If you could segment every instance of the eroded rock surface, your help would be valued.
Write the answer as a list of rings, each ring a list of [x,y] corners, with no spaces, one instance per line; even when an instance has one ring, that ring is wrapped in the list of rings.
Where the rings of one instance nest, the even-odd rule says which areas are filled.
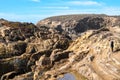
[[[27,23],[13,22],[2,19],[0,19],[0,72],[0,76],[1,80],[58,80],[64,78],[64,74],[72,74],[76,80],[119,80],[120,78],[120,58],[119,60],[120,54],[120,21],[119,17],[115,16],[99,15],[66,15],[68,16],[63,16],[51,17],[40,21],[35,25],[31,23]],[[113,46],[112,48],[111,45],[111,41],[113,41]],[[112,50],[113,47],[113,51]]]

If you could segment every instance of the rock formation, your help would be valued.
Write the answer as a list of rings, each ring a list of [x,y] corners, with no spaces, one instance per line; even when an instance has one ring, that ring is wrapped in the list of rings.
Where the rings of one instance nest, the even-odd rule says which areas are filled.
[[[69,73],[73,75],[74,75],[75,79],[78,80],[119,80],[120,78],[120,58],[119,60],[120,54],[120,21],[120,17],[118,16],[97,15],[93,14],[95,15],[72,15],[58,16],[47,18],[38,22],[37,25],[35,25],[31,23],[27,23],[13,22],[2,19],[0,19],[0,72],[0,76],[1,80],[61,80],[64,75]],[[112,45],[110,45],[113,40],[112,46],[113,44],[113,52],[111,46]]]

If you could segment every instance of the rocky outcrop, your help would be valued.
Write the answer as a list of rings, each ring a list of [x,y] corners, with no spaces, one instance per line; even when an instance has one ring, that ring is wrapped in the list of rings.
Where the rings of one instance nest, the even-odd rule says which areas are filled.
[[[110,43],[113,39],[114,43],[114,46],[118,46],[119,44],[119,37],[115,37],[113,33],[112,33],[109,31],[103,31],[99,30],[94,32],[92,31],[93,32],[88,32],[82,37],[77,39],[68,49],[68,50],[72,50],[73,52],[81,54],[80,53],[83,51],[87,51],[88,50],[89,52],[86,57],[81,60],[79,64],[79,62],[72,67],[75,71],[77,69],[78,72],[86,77],[91,80],[91,79],[96,80],[108,80],[119,79],[119,73],[120,72],[116,71],[120,69],[117,67],[119,62],[118,58],[114,56],[120,55],[119,54],[119,51],[115,49],[114,50],[116,51],[112,52],[111,49]],[[75,63],[74,60],[72,56],[69,60],[73,62],[76,64],[76,60]],[[120,34],[115,34],[115,35],[119,35]],[[82,51],[80,51],[81,49]],[[84,43],[86,44],[83,44]]]
[[[58,16],[47,18],[38,22],[37,25],[38,27],[43,26],[47,26],[51,28],[53,28],[62,33],[64,33],[72,39],[74,40],[75,39],[80,36],[82,32],[84,32],[88,30],[92,30],[95,29],[93,30],[99,29],[103,27],[111,27],[120,26],[119,18],[118,17],[114,17],[110,16],[112,17],[105,15],[95,15],[90,14],[86,15],[72,15]]]
[[[0,72],[0,76],[1,80],[62,80],[67,74],[71,74],[76,80],[114,80],[120,79],[120,71],[119,73],[120,67],[120,61],[119,57],[120,45],[120,21],[119,17],[115,16],[99,15],[65,15],[67,16],[63,16],[51,17],[40,21],[35,25],[31,23],[27,23],[13,22],[2,19],[0,19]],[[111,45],[111,41],[112,43],[113,41],[112,46]]]
[[[10,22],[6,20],[1,19],[0,36],[0,69],[1,67],[0,74],[1,80],[16,78],[19,78],[16,76],[21,75],[21,78],[25,73],[26,77],[28,75],[27,73],[33,73],[32,70],[32,66],[34,66],[35,65],[37,60],[44,55],[47,57],[49,57],[54,49],[60,49],[64,50],[68,48],[70,39],[65,36],[64,34],[60,34],[60,33],[54,30],[55,31],[53,31],[48,28],[44,26],[40,28],[36,27],[34,24],[30,23],[11,22]],[[44,60],[43,58],[43,63],[40,63],[44,65]],[[47,59],[47,60],[51,61],[48,59]],[[26,79],[28,78],[24,78]]]

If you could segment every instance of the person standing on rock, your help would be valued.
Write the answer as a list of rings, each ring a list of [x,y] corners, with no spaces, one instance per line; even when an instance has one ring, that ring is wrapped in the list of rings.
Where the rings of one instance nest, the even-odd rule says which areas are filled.
[[[114,50],[113,51],[114,48],[114,41],[111,41],[110,45],[112,53]]]

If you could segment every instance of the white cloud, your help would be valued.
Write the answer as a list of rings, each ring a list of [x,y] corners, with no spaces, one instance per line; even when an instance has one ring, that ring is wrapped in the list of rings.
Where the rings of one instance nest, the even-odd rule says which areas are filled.
[[[42,14],[38,14],[40,13],[36,14],[22,14],[8,13],[3,13],[5,12],[1,13],[0,11],[0,18],[2,18],[12,21],[16,21],[27,22],[31,22],[35,23],[42,19],[52,16],[62,15],[75,14],[100,14],[115,15],[120,15],[120,7],[106,7],[98,8],[94,8],[90,9],[92,8],[84,9],[67,9],[67,6],[66,9],[61,9],[62,8],[64,7],[59,7],[60,9],[56,9],[58,8],[54,9],[50,9],[46,10],[47,9],[39,10],[44,13]],[[53,8],[55,7],[47,7],[49,8]]]
[[[43,9],[69,9],[69,7],[67,6],[48,6],[44,7],[40,7]]]
[[[36,2],[40,2],[40,0],[32,0],[30,1]]]
[[[23,14],[25,15],[20,14],[8,13],[0,13],[0,18],[2,18],[10,21],[14,21],[27,22],[31,22],[35,23],[44,18],[48,17],[50,15],[46,15],[34,14]]]
[[[100,6],[102,4],[95,1],[69,1],[71,2],[67,2],[73,5],[81,5],[86,6],[89,5],[87,6],[94,5],[92,6],[96,5]]]
[[[112,7],[108,6],[110,7],[103,7],[103,9],[101,9],[105,12],[104,13],[111,15],[120,15],[120,7]]]

